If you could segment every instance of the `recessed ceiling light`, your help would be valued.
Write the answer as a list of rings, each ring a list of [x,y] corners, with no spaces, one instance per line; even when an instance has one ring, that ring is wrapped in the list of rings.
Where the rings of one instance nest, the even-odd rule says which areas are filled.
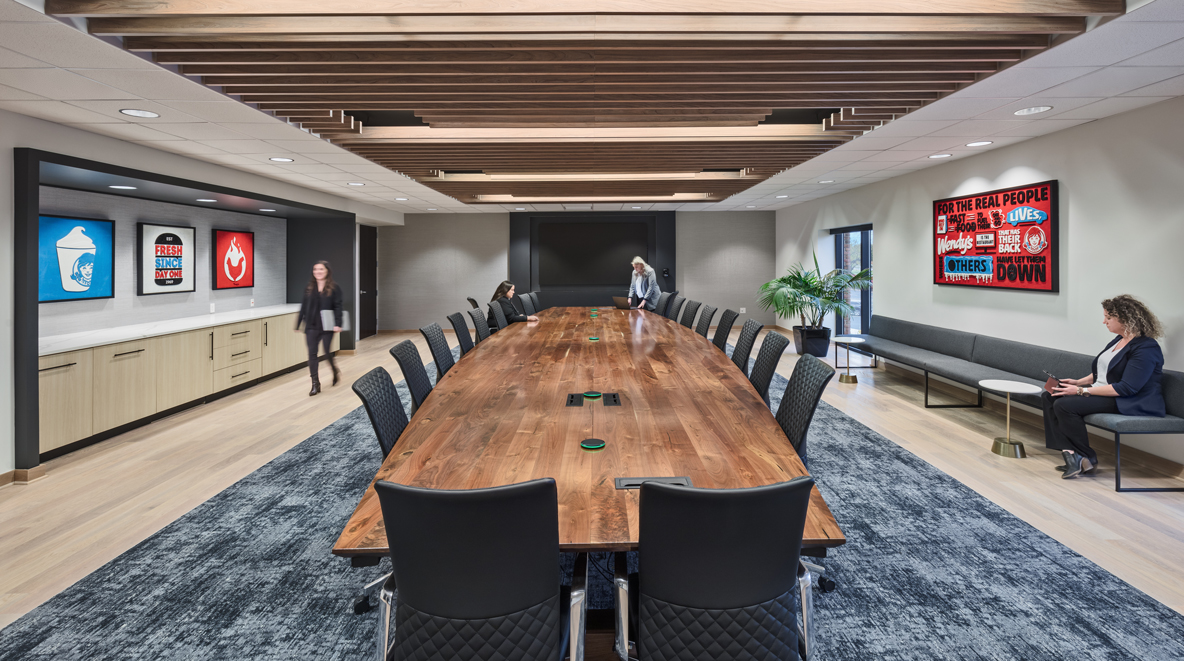
[[[429,208],[426,210],[431,211],[435,211],[438,209],[434,208]]]
[[[755,208],[755,205],[747,205],[746,208]]]
[[[213,199],[199,199],[195,200],[198,202],[213,203],[218,201],[214,199]]]
[[[1013,114],[1019,116],[1023,116],[1037,114],[1049,111],[1054,108],[1051,106],[1036,106],[1032,107],[1021,109],[1014,112]]]
[[[398,201],[406,201],[409,199],[407,198],[394,198]]]
[[[515,208],[516,211],[521,211],[525,210],[525,208]]]
[[[276,162],[282,162],[286,163],[295,161],[291,158],[279,157],[272,157],[268,160]]]
[[[134,186],[118,185],[111,185],[108,187],[112,189],[125,190],[135,190],[138,188]]]
[[[940,159],[947,158],[952,156],[952,154],[946,153],[944,154],[937,154],[931,155],[927,158],[934,159]]]
[[[993,141],[978,141],[974,142],[968,143],[965,145],[968,147],[979,147],[988,145],[993,144]]]
[[[121,109],[120,113],[130,116],[141,118],[157,118],[161,116],[157,113],[139,109]]]
[[[349,182],[348,185],[351,186],[363,186],[367,184],[360,182],[359,182]]]
[[[262,212],[274,212],[277,210],[273,209],[266,208],[262,208],[258,210]]]
[[[786,198],[789,196],[787,195],[780,195],[776,196],[779,199]]]
[[[643,207],[639,206],[633,206],[630,208],[635,209],[640,209]]]
[[[817,183],[822,184],[826,184],[835,183],[835,180],[821,180]]]

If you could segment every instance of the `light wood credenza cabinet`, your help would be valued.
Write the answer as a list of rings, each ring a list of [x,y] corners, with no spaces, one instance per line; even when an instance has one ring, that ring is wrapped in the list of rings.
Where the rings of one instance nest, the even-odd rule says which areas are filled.
[[[44,453],[133,422],[307,362],[304,332],[294,332],[298,312],[284,314],[41,356],[39,362],[40,453]],[[339,336],[334,336],[331,352],[339,349]]]

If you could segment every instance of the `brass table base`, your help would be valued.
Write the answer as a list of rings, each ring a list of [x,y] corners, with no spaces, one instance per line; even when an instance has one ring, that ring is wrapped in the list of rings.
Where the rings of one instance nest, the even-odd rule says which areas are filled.
[[[1001,437],[996,437],[993,443],[992,452],[1001,456],[1013,458],[1026,458],[1026,454],[1024,446],[1022,442],[1014,441]]]
[[[849,374],[839,374],[839,382],[842,383],[857,384],[858,380],[857,375]]]

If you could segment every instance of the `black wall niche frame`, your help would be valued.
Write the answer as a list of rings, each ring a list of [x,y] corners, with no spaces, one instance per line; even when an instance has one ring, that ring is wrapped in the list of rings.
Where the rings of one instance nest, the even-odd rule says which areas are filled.
[[[333,260],[335,280],[344,290],[343,307],[353,313],[355,282],[354,248],[356,218],[355,214],[266,195],[30,148],[14,148],[14,214],[12,283],[14,299],[13,358],[15,469],[25,470],[37,467],[42,461],[39,442],[38,342],[39,336],[38,297],[38,242],[41,186],[47,186],[201,208],[251,214],[287,224],[287,303],[300,303],[312,263],[318,259]],[[230,389],[72,444],[71,450],[98,441],[163,416],[234,392]],[[342,332],[340,345],[342,350],[355,349],[354,332]],[[136,191],[110,190],[112,184],[135,183]],[[197,198],[218,198],[217,204],[193,204]],[[260,208],[273,208],[275,212],[257,213]]]

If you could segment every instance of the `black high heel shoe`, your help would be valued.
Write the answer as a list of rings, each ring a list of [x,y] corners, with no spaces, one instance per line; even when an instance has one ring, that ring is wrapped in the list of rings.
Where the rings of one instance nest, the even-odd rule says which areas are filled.
[[[313,382],[312,387],[310,391],[309,396],[314,396],[318,394],[321,390],[319,382]]]
[[[1062,451],[1062,455],[1063,459],[1066,463],[1055,467],[1057,471],[1062,473],[1066,471],[1068,467],[1069,461],[1069,453],[1065,451]]]
[[[1082,473],[1083,464],[1089,464],[1088,460],[1083,458],[1079,454],[1073,453],[1066,456],[1067,466],[1066,470],[1062,476],[1062,479],[1074,479]]]
[[[340,379],[341,373],[339,369],[334,366],[333,368],[333,372],[332,385],[334,386],[338,385]]]

